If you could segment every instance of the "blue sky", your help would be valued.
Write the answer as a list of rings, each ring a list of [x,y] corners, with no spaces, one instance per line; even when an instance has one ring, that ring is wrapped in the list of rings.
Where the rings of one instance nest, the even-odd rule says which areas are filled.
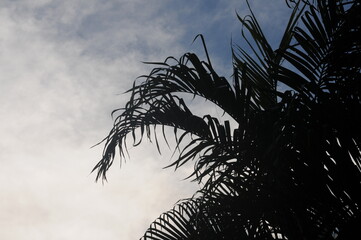
[[[0,2],[0,113],[1,119],[0,138],[0,239],[34,239],[127,240],[139,238],[153,220],[163,212],[171,208],[178,199],[190,197],[197,187],[194,183],[182,180],[190,170],[186,168],[176,173],[171,170],[161,170],[169,161],[169,151],[159,157],[154,146],[146,143],[130,151],[131,157],[121,169],[115,164],[109,174],[109,183],[94,183],[95,175],[89,173],[101,156],[102,147],[90,148],[107,134],[113,124],[109,113],[114,109],[123,106],[127,99],[127,95],[119,95],[131,86],[137,76],[149,73],[150,67],[140,63],[144,61],[161,61],[170,56],[180,57],[185,52],[194,51],[204,57],[200,41],[192,42],[194,37],[200,33],[204,35],[213,64],[218,71],[228,77],[232,74],[230,44],[231,36],[236,43],[243,44],[240,40],[240,25],[236,18],[236,10],[241,17],[248,13],[245,2],[241,0],[184,1],[158,0],[143,1],[137,0],[74,0],[70,1],[48,0],[27,1],[23,0],[10,1],[4,0]],[[253,9],[270,38],[275,40],[286,22],[288,10],[283,0],[262,1],[250,0]]]

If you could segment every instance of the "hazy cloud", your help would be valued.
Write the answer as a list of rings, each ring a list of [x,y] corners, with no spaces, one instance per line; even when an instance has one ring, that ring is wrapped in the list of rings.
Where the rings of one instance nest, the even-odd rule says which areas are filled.
[[[0,239],[94,239],[137,239],[161,212],[170,209],[179,198],[189,197],[196,188],[195,184],[180,180],[188,175],[186,169],[174,174],[172,170],[160,170],[168,163],[169,153],[159,157],[154,146],[146,143],[136,149],[130,150],[131,158],[121,170],[116,166],[110,171],[110,184],[94,183],[95,174],[89,175],[90,171],[101,155],[101,147],[89,149],[106,135],[112,126],[111,111],[123,105],[128,96],[119,95],[129,88],[136,77],[146,73],[151,69],[140,61],[161,61],[169,55],[179,56],[184,52],[193,50],[201,52],[200,42],[190,45],[195,35],[202,32],[205,36],[215,64],[220,71],[228,72],[230,60],[230,36],[239,26],[235,17],[235,9],[243,13],[244,2],[232,1],[178,1],[152,0],[112,1],[81,0],[63,1],[53,0],[31,1],[0,1],[0,114],[1,118],[0,135]],[[267,8],[257,5],[263,11],[261,18],[267,22],[271,13],[267,12]]]

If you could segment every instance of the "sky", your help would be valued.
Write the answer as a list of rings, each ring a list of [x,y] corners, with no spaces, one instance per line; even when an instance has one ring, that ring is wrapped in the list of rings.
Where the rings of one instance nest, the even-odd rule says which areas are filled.
[[[201,41],[192,42],[196,34],[203,34],[215,69],[227,78],[231,77],[231,40],[242,45],[240,34],[241,27],[236,15],[244,16],[249,13],[244,0],[186,0],[182,1],[168,0],[63,0],[0,0],[0,7],[0,192],[0,239],[19,240],[23,239],[46,240],[68,239],[87,240],[126,240],[139,239],[153,220],[163,212],[169,210],[180,199],[190,197],[198,188],[197,184],[183,179],[188,176],[191,166],[176,171],[161,168],[170,163],[170,151],[165,150],[163,156],[158,154],[155,146],[146,142],[138,147],[130,149],[130,156],[120,169],[117,161],[111,169],[106,183],[95,182],[96,175],[89,173],[101,157],[102,145],[90,148],[105,137],[112,127],[111,110],[124,106],[129,95],[121,94],[131,87],[133,82],[138,76],[149,73],[151,67],[142,63],[148,61],[162,61],[169,56],[179,57],[185,52],[195,52],[204,58]],[[276,41],[284,26],[289,12],[283,0],[264,1],[250,0],[252,8],[271,40]],[[208,111],[218,113],[211,106]],[[195,111],[203,106],[198,104]]]

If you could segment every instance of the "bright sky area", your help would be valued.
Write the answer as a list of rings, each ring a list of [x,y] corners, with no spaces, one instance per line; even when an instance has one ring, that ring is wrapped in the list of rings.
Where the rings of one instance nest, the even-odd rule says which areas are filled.
[[[192,43],[193,38],[200,33],[204,35],[215,69],[229,78],[232,74],[230,40],[240,43],[240,26],[235,13],[244,16],[248,13],[245,1],[241,0],[184,1],[156,0],[145,1],[137,0],[71,0],[67,1],[55,0],[1,0],[0,5],[0,165],[0,240],[62,240],[66,239],[89,240],[128,240],[139,239],[152,221],[175,204],[178,199],[190,197],[196,190],[198,185],[182,178],[188,177],[189,169],[185,168],[176,173],[171,169],[161,169],[169,163],[170,154],[158,155],[155,146],[147,143],[130,150],[130,158],[120,169],[117,161],[111,169],[107,183],[95,182],[95,174],[89,173],[101,156],[102,146],[89,148],[104,138],[112,127],[111,111],[124,105],[128,95],[121,94],[130,87],[137,76],[149,73],[151,68],[140,62],[145,61],[161,61],[171,55],[179,58],[183,52],[194,51],[204,56],[200,42]],[[286,22],[288,10],[283,0],[261,1],[250,1],[254,11],[272,39],[278,34]]]

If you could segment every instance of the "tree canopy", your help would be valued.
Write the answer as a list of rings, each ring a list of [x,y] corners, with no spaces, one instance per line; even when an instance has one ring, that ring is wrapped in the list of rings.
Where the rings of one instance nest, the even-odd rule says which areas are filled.
[[[149,138],[158,132],[157,125],[164,134],[164,127],[173,128],[179,154],[171,165],[177,169],[187,162],[194,161],[193,179],[203,183],[202,189],[191,198],[180,201],[169,211],[163,214],[151,224],[142,239],[349,239],[359,233],[361,197],[359,193],[361,185],[361,86],[360,82],[361,66],[361,1],[331,0],[312,1],[285,1],[293,10],[277,48],[272,48],[252,11],[245,17],[239,17],[246,46],[232,45],[232,55],[234,72],[231,81],[217,74],[208,55],[205,44],[206,60],[201,60],[195,53],[187,53],[178,59],[171,57],[160,63],[147,75],[136,81],[129,91],[131,97],[124,107],[113,112],[117,116],[112,129],[104,141],[105,146],[102,158],[92,171],[97,171],[97,179],[104,179],[118,149],[122,159],[126,150],[126,137],[132,137],[136,146],[144,136]],[[204,98],[218,106],[236,122],[235,126],[228,121],[223,122],[211,115],[200,116],[190,110],[181,97],[183,92]],[[167,135],[155,135],[156,140]]]

